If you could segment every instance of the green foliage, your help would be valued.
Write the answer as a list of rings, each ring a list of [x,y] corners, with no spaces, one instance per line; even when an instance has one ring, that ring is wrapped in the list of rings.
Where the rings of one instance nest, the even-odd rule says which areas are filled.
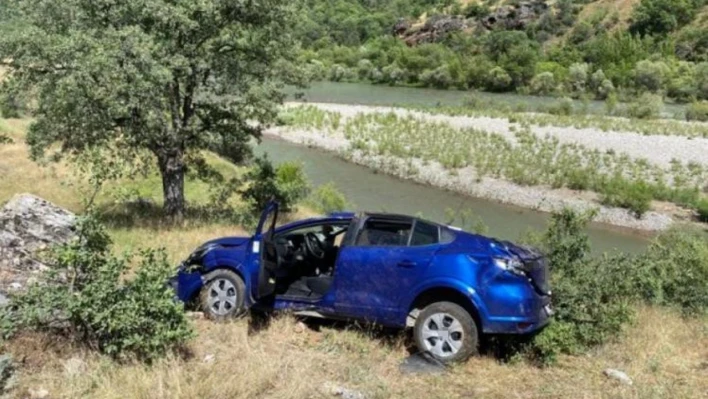
[[[704,199],[700,201],[699,201],[697,205],[698,218],[700,222],[708,223],[708,199]]]
[[[652,198],[652,192],[650,187],[642,181],[631,182],[621,177],[615,177],[607,183],[602,193],[601,202],[606,205],[610,206],[626,208],[632,211],[639,218],[650,209]]]
[[[571,98],[565,97],[559,101],[555,104],[547,108],[546,111],[551,114],[556,115],[571,115],[574,109],[573,105],[573,101]]]
[[[593,212],[580,214],[567,209],[552,216],[551,221],[541,240],[540,244],[547,254],[551,270],[551,282],[553,289],[553,299],[555,314],[551,325],[536,336],[528,349],[533,357],[543,363],[552,363],[560,353],[577,353],[589,347],[603,343],[620,332],[623,325],[630,320],[632,313],[628,297],[632,289],[631,283],[624,278],[625,268],[632,263],[623,256],[607,256],[597,259],[590,258],[590,245],[585,229],[594,216]]]
[[[0,57],[8,67],[19,92],[32,96],[34,119],[27,138],[35,158],[57,151],[49,159],[59,159],[58,155],[75,154],[95,147],[115,149],[112,157],[129,159],[141,152],[152,152],[162,177],[166,213],[180,218],[185,208],[184,175],[188,169],[209,167],[202,154],[217,142],[246,151],[249,147],[235,145],[259,136],[262,127],[274,119],[283,97],[283,83],[299,84],[304,73],[294,62],[297,48],[291,33],[295,14],[292,4],[276,0],[260,0],[243,3],[224,1],[177,2],[164,0],[88,1],[36,0],[7,0],[2,5],[12,10],[12,22],[0,24]]]
[[[634,9],[630,31],[634,33],[645,34],[665,34],[676,30],[692,21],[698,8],[701,4],[701,0],[642,0],[638,6]]]
[[[333,182],[329,182],[329,183],[319,186],[310,194],[307,203],[316,210],[325,214],[337,211],[345,211],[350,205],[343,193],[341,193]]]
[[[174,273],[174,267],[168,263],[164,251],[145,250],[140,252],[138,259],[114,257],[110,250],[111,241],[104,229],[93,216],[80,219],[77,229],[78,238],[55,249],[50,260],[51,268],[44,277],[42,282],[30,286],[27,292],[14,297],[10,308],[5,310],[4,319],[13,321],[5,326],[4,334],[12,333],[7,329],[43,331],[66,336],[78,342],[115,358],[135,358],[143,360],[152,360],[182,346],[193,334],[183,310],[183,305],[173,300],[174,292],[165,283]],[[133,270],[132,277],[126,277]]]
[[[277,200],[282,211],[287,212],[292,211],[296,203],[308,195],[309,189],[309,184],[300,164],[295,162],[285,162],[276,168],[266,156],[256,158],[253,166],[247,173],[245,177],[250,184],[241,192],[243,197],[249,204],[254,214],[260,214],[270,200]]]
[[[555,78],[552,72],[542,72],[533,77],[531,84],[531,93],[535,94],[544,95],[548,95],[554,92],[556,89],[557,84],[556,83]]]
[[[641,91],[657,92],[663,88],[667,77],[670,73],[669,67],[663,61],[655,61],[643,60],[636,64],[634,72],[636,87]]]
[[[662,109],[663,109],[663,100],[661,96],[656,94],[644,93],[635,101],[629,104],[627,111],[628,115],[633,118],[644,119],[655,119],[659,117]]]
[[[688,106],[685,116],[686,120],[693,121],[708,122],[708,101],[702,101],[698,102],[694,102]]]
[[[686,228],[671,230],[662,234],[652,243],[647,251],[640,259],[641,273],[637,273],[639,291],[645,300],[654,304],[677,307],[687,314],[692,315],[708,315],[708,290],[705,285],[708,280],[708,238],[705,232]]]

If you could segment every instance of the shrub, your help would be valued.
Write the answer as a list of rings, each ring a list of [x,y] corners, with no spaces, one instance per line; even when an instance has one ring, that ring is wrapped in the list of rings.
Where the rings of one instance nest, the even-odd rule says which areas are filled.
[[[605,205],[625,208],[630,210],[639,218],[650,209],[652,198],[652,192],[650,187],[642,181],[636,182],[630,182],[620,177],[616,177],[611,180],[603,187],[601,201]]]
[[[634,73],[635,84],[638,89],[653,92],[657,92],[663,88],[666,79],[670,72],[669,67],[662,61],[656,61],[642,60],[635,66]]]
[[[552,216],[549,226],[543,235],[540,244],[548,256],[548,260],[551,267],[551,280],[555,315],[551,325],[534,338],[528,349],[530,354],[541,363],[552,363],[560,353],[576,353],[594,345],[602,344],[620,332],[622,327],[632,316],[629,297],[632,290],[631,282],[623,278],[631,262],[625,256],[605,257],[597,259],[590,258],[590,245],[585,229],[594,216],[594,212],[579,213],[566,209]]]
[[[693,20],[700,2],[692,0],[642,0],[639,5],[635,7],[632,16],[632,23],[629,30],[633,33],[646,34],[665,34],[673,31],[682,26],[687,24]]]
[[[571,65],[569,69],[569,82],[571,91],[579,93],[584,92],[588,81],[589,75],[589,65],[586,63],[576,63]]]
[[[453,79],[450,73],[449,69],[447,65],[443,65],[433,70],[427,70],[422,73],[419,78],[420,82],[426,86],[438,88],[445,89],[449,87],[453,84]]]
[[[543,72],[538,74],[532,79],[531,84],[531,92],[534,94],[546,95],[550,94],[554,92],[556,88],[556,83],[555,78],[552,72]]]
[[[607,95],[607,96],[604,103],[607,115],[612,115],[615,113],[617,106],[618,102],[618,98],[617,94],[613,91]]]
[[[334,183],[331,182],[320,186],[315,189],[308,199],[308,204],[318,211],[327,214],[337,211],[342,211],[346,209],[350,206],[343,193],[339,191]]]
[[[309,193],[309,184],[300,164],[293,162],[286,162],[275,168],[266,156],[254,159],[254,166],[246,173],[245,177],[248,187],[240,193],[250,205],[253,213],[260,213],[270,200],[277,200],[282,211],[287,212],[292,211],[295,204]]]
[[[493,91],[505,91],[510,89],[512,81],[512,79],[508,73],[501,67],[497,66],[492,69],[489,73],[487,80],[487,88]]]
[[[686,120],[691,121],[695,121],[708,122],[708,101],[701,101],[699,102],[694,102],[688,106],[685,116]]]
[[[639,98],[639,99],[629,104],[627,111],[629,116],[633,118],[644,119],[654,119],[659,117],[663,108],[663,100],[661,96],[656,94],[644,93]]]
[[[697,208],[698,217],[699,221],[703,222],[708,223],[708,199],[703,199],[698,202],[696,209]]]
[[[46,280],[30,286],[27,292],[12,299],[12,305],[3,318],[13,323],[4,325],[6,335],[13,332],[7,330],[33,330],[64,335],[101,352],[116,358],[150,360],[157,358],[185,343],[193,334],[184,313],[182,304],[173,300],[174,292],[165,283],[174,273],[174,267],[167,262],[164,251],[145,250],[140,253],[137,262],[130,258],[119,258],[112,255],[110,249],[111,242],[103,227],[92,216],[80,219],[77,228],[78,238],[55,249],[50,257],[51,270],[45,275]],[[134,264],[138,264],[131,279],[126,278]]]
[[[680,308],[685,313],[691,315],[703,315],[708,314],[708,290],[705,285],[708,280],[708,240],[704,231],[683,228],[671,230],[660,235],[650,246],[642,258],[642,272],[637,274],[641,295],[650,303]]]
[[[357,67],[357,75],[360,80],[365,80],[369,79],[372,72],[374,68],[372,62],[367,59],[363,59],[358,62]]]
[[[547,108],[548,113],[556,115],[572,115],[574,107],[573,106],[573,100],[567,97],[565,97],[559,101],[555,104]]]

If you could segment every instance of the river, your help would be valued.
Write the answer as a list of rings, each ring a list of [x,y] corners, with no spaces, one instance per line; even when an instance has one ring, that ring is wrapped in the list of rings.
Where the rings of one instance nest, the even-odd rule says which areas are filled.
[[[495,237],[514,240],[530,230],[539,230],[544,228],[549,217],[548,214],[469,197],[443,190],[391,177],[345,161],[334,154],[274,139],[264,138],[262,143],[256,149],[257,154],[267,153],[274,162],[297,161],[301,162],[308,177],[314,186],[334,182],[352,204],[352,210],[384,211],[422,216],[431,220],[444,223],[448,222],[446,209],[451,209],[459,212],[468,210],[478,217],[488,228],[487,234]],[[595,252],[617,250],[634,254],[646,248],[648,240],[641,236],[602,225],[592,224],[588,230]],[[455,223],[459,224],[459,218]]]
[[[424,88],[395,87],[362,83],[316,82],[303,92],[304,96],[302,100],[314,102],[390,106],[434,106],[439,105],[456,106],[463,105],[473,92],[454,90],[444,90]],[[521,106],[530,111],[536,111],[540,107],[546,107],[558,104],[560,98],[523,95],[511,93],[500,93],[474,92],[475,98],[482,102],[509,106],[513,108]],[[579,100],[574,100],[574,107],[579,110],[585,107],[587,112],[591,114],[605,114],[605,104],[601,101],[590,101],[585,104]],[[665,104],[662,113],[663,117],[670,118],[674,117],[683,118],[686,106],[677,104]]]

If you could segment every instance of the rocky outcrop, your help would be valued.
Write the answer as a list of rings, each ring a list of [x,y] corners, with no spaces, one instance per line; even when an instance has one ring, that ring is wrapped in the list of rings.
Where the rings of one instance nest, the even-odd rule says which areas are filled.
[[[436,42],[442,39],[451,33],[466,29],[470,26],[465,18],[460,16],[442,15],[437,15],[429,18],[424,24],[415,26],[404,20],[399,20],[394,27],[393,33],[406,42],[407,45],[414,46],[419,44]]]
[[[23,288],[33,276],[48,268],[40,259],[40,253],[51,246],[67,242],[75,236],[74,227],[76,218],[74,214],[47,201],[35,196],[27,194],[20,194],[12,198],[0,211],[0,294],[5,294],[9,291]]]
[[[468,18],[458,15],[436,15],[429,18],[423,24],[415,24],[404,19],[399,19],[392,28],[393,35],[403,40],[408,46],[414,46],[425,43],[433,43],[441,40],[451,33],[460,31],[471,32],[483,32],[494,29],[519,30],[524,29],[531,23],[537,20],[545,13],[549,12],[549,6],[546,0],[532,0],[520,2],[516,4],[499,6],[483,17]]]
[[[506,5],[498,7],[482,20],[482,24],[488,29],[501,28],[511,30],[515,30],[524,29],[527,25],[536,20],[544,13],[548,10],[548,5],[545,0],[534,0],[536,1],[523,2],[513,5]]]

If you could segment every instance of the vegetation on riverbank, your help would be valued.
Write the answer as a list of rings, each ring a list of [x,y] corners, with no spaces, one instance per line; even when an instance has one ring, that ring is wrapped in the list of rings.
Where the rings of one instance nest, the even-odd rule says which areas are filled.
[[[347,151],[361,155],[392,157],[409,161],[419,158],[423,163],[436,162],[452,173],[464,168],[472,168],[478,179],[488,176],[507,180],[525,186],[545,185],[554,188],[566,187],[575,190],[592,191],[598,193],[603,204],[631,209],[639,217],[648,210],[652,200],[668,201],[697,210],[706,198],[702,191],[708,176],[708,168],[700,163],[674,160],[668,169],[641,159],[632,159],[625,154],[588,148],[574,143],[563,143],[553,136],[540,137],[531,132],[530,124],[522,122],[511,138],[479,129],[454,127],[447,123],[428,121],[409,115],[404,116],[393,113],[370,112],[344,118],[338,113],[319,109],[313,106],[289,107],[280,119],[292,127],[307,130],[314,129],[321,134],[339,137],[347,141]],[[419,172],[410,163],[406,174],[413,175]]]

